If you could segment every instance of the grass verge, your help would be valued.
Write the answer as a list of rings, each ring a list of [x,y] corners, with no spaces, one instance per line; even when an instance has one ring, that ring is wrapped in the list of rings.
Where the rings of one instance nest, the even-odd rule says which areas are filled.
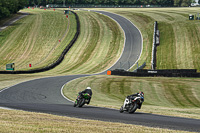
[[[80,36],[65,57],[64,61],[58,66],[56,68],[42,74],[82,74],[95,73],[103,71],[107,69],[113,65],[120,56],[123,49],[124,41],[124,36],[122,31],[117,23],[111,19],[106,16],[97,13],[84,11],[76,11],[80,19],[81,25]]]
[[[189,20],[189,14],[196,14],[199,10],[199,8],[139,8],[141,9],[135,8],[131,8],[125,9],[121,8],[117,10],[112,8],[108,9],[97,9],[100,10],[104,10],[116,13],[123,16],[127,18],[131,21],[139,28],[142,33],[143,37],[143,52],[141,57],[139,61],[139,65],[143,64],[145,61],[147,64],[146,68],[149,69],[151,68],[151,51],[153,40],[152,42],[153,34],[153,25],[154,21],[158,21],[158,27],[160,31],[160,46],[157,47],[157,69],[196,69],[200,71],[199,61],[200,55],[198,51],[200,51],[200,40],[198,35],[200,32],[200,27],[198,19],[193,21]],[[135,65],[132,70],[137,67]]]
[[[19,75],[21,74],[10,74],[6,75],[4,74],[0,74],[0,90],[6,88],[17,84],[23,82],[36,79],[40,78],[44,78],[46,76],[42,75],[37,75],[23,74]]]
[[[91,101],[91,105],[103,107],[108,107],[118,109],[121,107],[126,96],[141,91],[145,92],[145,101],[141,110],[136,111],[156,114],[167,115],[185,117],[191,118],[200,119],[200,79],[178,78],[147,78],[131,77],[109,76],[89,76],[91,77],[86,77],[74,80],[66,84],[63,90],[65,96],[72,100],[75,100],[78,92],[84,90],[87,86],[91,86],[94,94]]]
[[[137,132],[152,132],[157,133],[164,132],[168,133],[169,132],[177,132],[186,133],[188,132],[165,129],[158,128],[154,128],[142,126],[125,124],[119,123],[105,122],[94,120],[87,120],[75,118],[65,117],[61,116],[57,116],[49,114],[37,113],[21,111],[0,109],[0,119],[1,119],[0,123],[0,127],[1,133],[13,132],[18,133],[18,132],[23,133],[27,132],[31,133],[40,132],[49,132],[53,133],[56,132],[81,133],[88,131],[86,132],[91,133],[116,133]]]
[[[24,70],[42,67],[50,64],[56,60],[60,55],[65,47],[66,47],[73,37],[76,31],[76,25],[75,16],[71,13],[68,20],[62,11],[58,11],[37,9],[24,9],[23,11],[31,14],[26,17],[19,20],[4,30],[0,34],[0,52],[1,50],[0,56],[1,60],[0,61],[0,70],[5,70],[5,65],[9,63],[15,63],[16,70]],[[29,68],[29,64],[33,64],[31,68]],[[60,38],[61,42],[59,43]]]

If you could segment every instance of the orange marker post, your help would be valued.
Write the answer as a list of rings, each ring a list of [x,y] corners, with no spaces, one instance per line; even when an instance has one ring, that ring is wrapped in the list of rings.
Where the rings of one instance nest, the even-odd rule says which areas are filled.
[[[111,71],[107,71],[107,75],[111,75]]]

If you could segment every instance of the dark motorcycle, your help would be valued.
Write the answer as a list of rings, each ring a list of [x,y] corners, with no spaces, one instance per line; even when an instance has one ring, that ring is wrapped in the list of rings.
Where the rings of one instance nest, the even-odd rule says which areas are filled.
[[[140,109],[142,104],[144,101],[144,97],[140,96],[138,97],[130,98],[126,98],[124,102],[124,106],[123,104],[120,109],[120,113],[124,113],[122,112],[126,111],[130,113],[134,113],[138,108]]]
[[[83,105],[87,103],[87,105],[91,97],[88,93],[82,93],[84,94],[79,94],[77,97],[76,101],[74,103],[74,107],[79,106],[77,107],[82,107]]]

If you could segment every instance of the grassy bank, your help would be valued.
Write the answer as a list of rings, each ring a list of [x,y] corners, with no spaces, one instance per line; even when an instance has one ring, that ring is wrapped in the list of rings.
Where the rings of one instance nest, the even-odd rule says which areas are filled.
[[[80,19],[81,30],[80,31],[80,35],[78,39],[70,50],[65,57],[64,61],[57,67],[54,69],[44,73],[45,74],[78,74],[95,73],[100,72],[107,69],[112,66],[120,56],[123,49],[124,41],[124,35],[122,31],[116,22],[106,16],[97,13],[85,11],[76,11]]]
[[[200,119],[200,79],[178,78],[147,78],[131,77],[109,76],[91,76],[74,80],[66,84],[63,91],[65,95],[72,100],[76,99],[77,94],[88,86],[91,86],[94,94],[91,101],[91,105],[103,107],[109,107],[119,109],[123,103],[126,96],[141,91],[145,92],[145,101],[141,110],[137,110],[139,111],[149,113],[176,116],[193,118]]]
[[[137,132],[148,132],[148,133],[152,132],[157,133],[164,132],[168,133],[169,132],[177,132],[186,133],[188,132],[165,129],[147,127],[118,123],[104,122],[100,121],[90,120],[86,120],[75,118],[66,117],[40,113],[33,113],[31,112],[17,111],[0,109],[0,119],[1,119],[0,123],[0,127],[1,133],[13,132],[18,133],[18,132],[23,133],[30,132],[28,133],[45,132],[49,132],[53,133],[56,132],[81,133],[87,132],[90,133],[116,133]]]
[[[73,36],[76,31],[76,24],[75,19],[73,14],[69,14],[69,21],[63,13],[63,9],[57,9],[54,11],[51,9],[45,11],[40,9],[26,9],[25,12],[29,12],[30,15],[18,21],[14,24],[5,30],[0,33],[1,42],[0,49],[1,51],[0,56],[2,59],[0,62],[0,70],[5,70],[5,64],[13,62],[15,63],[16,70],[22,70],[31,69],[28,64],[32,64],[32,68],[36,68],[44,66],[50,64],[57,59],[65,47],[71,40]],[[78,39],[72,48],[66,56],[65,59],[59,66],[52,70],[42,74],[69,74],[92,73],[100,72],[112,66],[120,56],[123,49],[124,41],[124,35],[122,31],[116,22],[106,16],[91,12],[83,11],[77,11],[80,21],[81,28],[80,35]],[[57,42],[61,38],[61,43]]]
[[[152,68],[150,67],[151,61],[151,51],[153,40],[152,42],[153,34],[153,25],[154,21],[158,21],[158,27],[160,31],[160,45],[157,49],[157,69],[196,69],[200,72],[200,60],[199,62],[200,55],[198,51],[200,51],[200,40],[198,35],[200,32],[200,27],[198,19],[193,21],[189,20],[189,14],[196,14],[199,10],[199,8],[142,8],[140,9],[136,8],[124,9],[120,9],[116,10],[111,8],[112,9],[102,9],[108,11],[116,13],[121,15],[127,18],[133,22],[140,30],[142,32],[144,44],[143,51],[141,58],[139,61],[140,66],[143,62],[147,62],[147,69]]]
[[[90,105],[109,107],[118,109],[123,103],[124,98],[128,95],[137,92],[141,90],[145,92],[145,101],[142,109],[137,111],[149,113],[184,117],[200,119],[200,90],[199,79],[181,78],[148,78],[126,77],[100,76],[93,76],[74,80],[65,86],[65,93],[70,99],[75,100],[77,93],[88,86],[92,87],[94,94]],[[153,23],[156,19],[159,23],[159,27],[161,34],[161,44],[158,48],[158,68],[194,68],[199,69],[199,38],[199,29],[198,21],[188,21],[188,14],[197,12],[197,8],[159,9],[140,9],[105,9],[125,16],[131,20],[142,32],[144,43],[143,52],[139,64],[141,64],[145,61],[148,63],[146,68],[150,68],[151,54],[151,48],[153,32]],[[0,69],[3,70],[6,63],[15,62],[17,69],[27,69],[29,63],[33,64],[33,67],[38,67],[49,63],[51,59],[56,58],[58,54],[71,37],[75,27],[74,18],[71,16],[70,23],[63,14],[62,10],[54,12],[49,10],[27,10],[32,14],[24,18],[4,31],[0,33],[0,48],[1,52]],[[95,13],[78,11],[81,22],[81,33],[79,38],[66,57],[63,63],[56,68],[48,72],[31,75],[0,75],[0,89],[13,85],[20,82],[49,75],[92,73],[104,70],[118,58],[122,49],[124,40],[122,32],[116,23],[107,17]],[[123,132],[127,131],[146,132],[178,132],[164,129],[150,128],[138,126],[115,123],[110,123],[77,119],[50,115],[17,111],[0,110],[1,114],[0,129],[3,132],[81,132],[90,130],[92,132]],[[69,22],[71,29],[68,31],[64,41],[57,45],[57,41],[66,31],[66,26]],[[70,94],[66,93],[67,89]]]
[[[22,82],[23,82],[36,79],[46,77],[43,75],[36,75],[22,74],[23,75],[17,74],[10,74],[6,75],[4,74],[0,74],[0,90],[1,90],[8,87],[18,84]]]
[[[0,70],[5,70],[5,65],[9,63],[15,63],[16,70],[22,70],[31,69],[28,64],[32,64],[32,68],[36,68],[48,65],[57,59],[60,55],[63,50],[72,39],[76,31],[76,25],[75,16],[71,13],[68,20],[62,11],[58,11],[37,9],[25,9],[24,12],[28,12],[29,14],[28,16],[19,20],[4,30],[0,34],[0,52],[1,50],[0,56],[1,60],[0,61]],[[59,43],[59,39],[62,41]]]

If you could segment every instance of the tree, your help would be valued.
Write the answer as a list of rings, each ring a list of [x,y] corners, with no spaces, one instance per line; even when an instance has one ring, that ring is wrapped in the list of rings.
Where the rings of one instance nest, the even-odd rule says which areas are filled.
[[[139,5],[153,5],[170,6],[189,6],[191,4],[192,0],[65,0],[65,3],[69,5],[70,4],[94,4],[99,5],[97,4],[110,5],[134,5],[132,4]],[[30,6],[37,5],[41,5],[45,6],[47,4],[63,4],[63,0],[28,0]],[[10,0],[13,1],[22,1],[20,0]],[[9,2],[11,1],[9,0],[8,0]],[[199,0],[199,4],[200,2],[200,0]],[[5,0],[1,0],[3,1]],[[25,0],[21,0],[23,1]]]
[[[177,7],[181,6],[182,0],[174,0],[174,6]]]
[[[192,0],[183,0],[181,4],[181,6],[190,6],[192,2]]]
[[[10,16],[10,13],[8,9],[4,7],[0,6],[0,19],[5,18]]]
[[[28,1],[26,0],[19,0],[18,3],[19,1],[18,10],[22,9],[26,6],[28,5]]]

